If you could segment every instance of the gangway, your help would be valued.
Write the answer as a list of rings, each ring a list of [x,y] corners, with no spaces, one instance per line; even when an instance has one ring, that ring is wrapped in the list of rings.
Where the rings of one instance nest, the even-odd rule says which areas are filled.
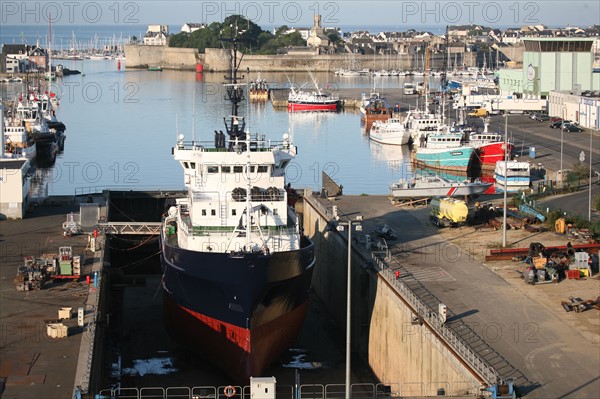
[[[154,235],[159,234],[162,223],[160,222],[107,222],[98,224],[99,229],[106,234],[131,235]]]

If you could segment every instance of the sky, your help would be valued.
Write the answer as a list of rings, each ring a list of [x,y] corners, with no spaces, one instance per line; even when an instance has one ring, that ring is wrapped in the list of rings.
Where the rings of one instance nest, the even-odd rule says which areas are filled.
[[[600,23],[600,1],[545,0],[541,1],[511,0],[488,1],[484,0],[437,1],[367,0],[311,1],[297,0],[216,1],[120,0],[96,0],[92,1],[66,0],[0,0],[0,30],[2,25],[48,25],[49,15],[55,25],[83,24],[116,25],[157,23],[172,25],[181,25],[186,22],[219,22],[229,15],[236,14],[244,15],[261,27],[288,26],[312,26],[313,14],[321,14],[323,26],[396,26],[402,30],[424,26],[440,26],[464,24],[476,24],[488,26],[501,27],[543,24],[552,27],[576,26],[585,27]]]

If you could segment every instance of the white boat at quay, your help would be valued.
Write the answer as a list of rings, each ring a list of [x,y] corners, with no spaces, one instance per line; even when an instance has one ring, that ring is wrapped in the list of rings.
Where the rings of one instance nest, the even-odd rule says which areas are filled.
[[[409,131],[405,127],[403,121],[399,118],[390,118],[385,121],[376,120],[373,123],[369,133],[370,139],[383,144],[402,145],[408,144],[409,140],[411,136]]]
[[[495,168],[495,173],[496,187],[501,190],[505,190],[508,192],[512,192],[529,189],[531,181],[530,166],[529,162],[511,161],[497,161]]]
[[[398,182],[394,183],[390,186],[390,195],[395,199],[406,199],[428,197],[443,196],[448,197],[463,196],[481,194],[485,192],[492,184],[479,181],[472,182],[464,181],[457,182],[446,179],[438,175],[427,175],[410,180],[402,179]]]

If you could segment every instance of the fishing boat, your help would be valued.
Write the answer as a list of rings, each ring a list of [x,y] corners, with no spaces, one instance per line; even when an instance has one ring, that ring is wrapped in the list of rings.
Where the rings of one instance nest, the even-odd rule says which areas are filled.
[[[61,152],[64,148],[64,142],[66,137],[65,132],[66,128],[65,124],[59,121],[56,117],[55,107],[58,106],[51,100],[55,97],[54,93],[50,93],[44,92],[41,96],[33,98],[33,102],[38,104],[41,115],[45,122],[49,130],[54,132],[56,144]]]
[[[405,129],[403,121],[399,118],[389,118],[385,121],[378,120],[374,121],[369,132],[369,137],[373,140],[382,144],[403,145],[408,144],[411,137],[409,131]]]
[[[16,107],[13,111],[11,117],[7,119],[7,124],[14,126],[23,126],[27,135],[32,137],[36,145],[36,157],[39,161],[40,156],[48,157],[52,159],[56,156],[59,148],[58,143],[58,132],[54,129],[49,128],[45,118],[42,115],[40,101],[30,92],[27,98],[20,97]]]
[[[463,143],[463,132],[436,132],[431,134],[424,136],[416,150],[415,157],[418,166],[454,171],[467,172],[475,148],[469,145]]]
[[[393,198],[398,199],[424,198],[429,197],[443,196],[447,197],[475,195],[484,193],[493,184],[479,181],[470,182],[468,181],[453,181],[442,177],[438,175],[426,175],[418,178],[410,179],[403,179],[390,185],[390,194]]]
[[[269,86],[266,80],[262,79],[259,73],[256,80],[250,81],[248,90],[249,96],[249,100],[255,102],[263,102],[268,100],[269,96]]]
[[[313,75],[309,72],[315,87],[313,90],[304,90],[301,88],[296,88],[292,84],[288,98],[288,111],[336,111],[339,103],[339,96],[331,92],[322,90],[316,81]]]
[[[409,132],[414,143],[421,142],[421,137],[427,135],[441,131],[445,126],[442,115],[418,109],[408,111],[404,121],[405,127]]]
[[[389,106],[386,98],[381,96],[379,92],[373,91],[367,95],[363,93],[361,99],[359,109],[362,114],[366,114],[368,110],[374,112],[388,114]]]
[[[504,136],[498,133],[490,132],[487,131],[488,124],[487,120],[484,124],[485,127],[483,132],[478,133],[474,132],[469,135],[469,144],[476,148],[476,156],[482,164],[494,165],[499,161],[503,161],[506,155],[510,160],[514,145],[508,141],[505,146]]]
[[[4,151],[5,156],[11,158],[19,158],[24,157],[33,163],[37,155],[37,147],[32,135],[28,132],[22,124],[13,124],[9,119],[5,119],[3,139]]]
[[[529,189],[531,180],[530,165],[528,162],[512,161],[500,161],[496,163],[495,171],[496,188],[500,190],[505,190],[508,192]]]
[[[379,92],[371,92],[368,97],[364,95],[361,100],[360,112],[364,114],[361,118],[361,122],[364,123],[365,128],[365,132],[369,132],[374,121],[384,121],[391,117],[391,110],[387,101],[386,98],[380,96]]]
[[[223,120],[226,133],[215,130],[214,141],[187,140],[180,133],[172,150],[173,158],[183,167],[183,180],[188,196],[174,200],[163,218],[160,238],[165,327],[174,339],[220,368],[241,386],[248,385],[250,377],[260,376],[265,368],[293,343],[303,324],[308,306],[308,298],[315,260],[314,245],[302,232],[296,212],[289,204],[289,184],[285,185],[285,170],[297,153],[292,137],[285,133],[279,142],[267,138],[264,134],[251,134],[246,128],[246,120],[238,111],[240,102],[244,101],[245,85],[237,78],[238,56],[238,35],[223,40],[234,44],[230,52],[230,71],[225,89],[231,108]]]

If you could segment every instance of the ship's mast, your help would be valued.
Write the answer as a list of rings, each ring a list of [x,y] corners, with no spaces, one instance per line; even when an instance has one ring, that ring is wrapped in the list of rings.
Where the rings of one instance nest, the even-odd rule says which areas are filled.
[[[221,37],[222,42],[231,42],[233,46],[230,57],[230,68],[229,75],[224,76],[227,82],[225,86],[228,100],[231,102],[231,116],[228,125],[227,118],[224,118],[225,126],[228,134],[231,140],[239,139],[243,140],[245,125],[243,118],[238,117],[239,103],[244,100],[244,93],[243,84],[237,82],[243,80],[243,76],[238,78],[237,73],[239,66],[243,57],[243,54],[238,62],[237,56],[238,44],[240,40],[240,35],[245,31],[239,31],[237,25],[230,25],[231,31],[231,37]]]

